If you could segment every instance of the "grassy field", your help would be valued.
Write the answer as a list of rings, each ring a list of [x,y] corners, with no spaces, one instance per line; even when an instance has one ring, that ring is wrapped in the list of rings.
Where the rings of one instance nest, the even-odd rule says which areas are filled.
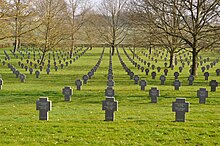
[[[115,98],[119,103],[119,108],[115,115],[115,122],[104,122],[105,113],[102,109],[102,102],[105,98],[104,93],[106,86],[109,61],[109,49],[106,48],[101,64],[94,76],[89,80],[87,85],[83,85],[81,91],[77,91],[75,85],[75,80],[80,79],[92,69],[100,57],[102,50],[101,48],[94,48],[93,50],[89,50],[74,63],[55,72],[52,66],[50,75],[46,74],[45,68],[38,79],[33,75],[31,75],[19,66],[17,62],[20,61],[20,57],[17,59],[6,49],[11,58],[4,66],[0,63],[0,73],[4,82],[3,88],[0,92],[0,145],[10,145],[14,146],[25,145],[95,145],[172,145],[184,145],[203,146],[220,145],[220,86],[216,92],[209,92],[206,104],[199,104],[196,92],[200,88],[206,88],[210,91],[209,82],[204,80],[204,77],[199,66],[198,75],[195,79],[193,86],[188,86],[189,66],[184,66],[184,71],[180,74],[179,78],[182,83],[179,91],[174,90],[172,84],[174,80],[173,73],[178,70],[180,63],[173,70],[169,69],[167,80],[165,85],[160,85],[159,77],[163,72],[158,73],[155,80],[151,79],[150,72],[148,76],[133,66],[124,53],[123,49],[119,49],[122,59],[130,69],[142,79],[146,79],[148,84],[145,91],[141,91],[139,85],[135,85],[120,64],[117,54],[113,55],[113,69],[115,85]],[[172,110],[172,103],[177,98],[185,98],[190,104],[190,112],[186,114],[186,122],[174,122],[175,118],[175,114]],[[36,109],[36,101],[40,97],[48,97],[52,102],[52,111],[49,112],[49,121],[39,121],[39,113]],[[25,83],[21,83],[9,69],[7,63],[11,63],[22,73],[26,74],[27,79]],[[72,86],[73,90],[72,102],[65,102],[62,93],[63,86]],[[149,90],[152,87],[157,87],[160,91],[160,96],[156,104],[150,103]],[[210,57],[210,61],[204,64],[205,66],[220,56],[218,52],[202,52],[203,58]],[[210,74],[209,81],[214,79],[220,82],[220,76],[216,76],[215,70],[220,67],[219,63],[208,71]],[[140,51],[149,52],[144,49],[137,49],[135,53],[148,62],[154,63],[143,55]],[[160,66],[164,69],[164,63],[163,59],[158,58],[158,63],[155,63],[156,67]],[[0,54],[1,62],[4,60],[4,49],[0,49]],[[22,62],[26,65],[27,54]],[[132,56],[130,50],[126,49],[127,53]],[[33,60],[33,53],[30,60]],[[134,60],[141,64],[137,59]],[[77,54],[82,52],[84,49]]]

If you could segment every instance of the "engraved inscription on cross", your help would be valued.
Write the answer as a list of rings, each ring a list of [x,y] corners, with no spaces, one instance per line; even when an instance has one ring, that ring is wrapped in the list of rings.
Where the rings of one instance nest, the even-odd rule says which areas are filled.
[[[48,111],[51,111],[52,109],[52,102],[48,100],[48,97],[40,97],[40,99],[36,101],[36,110],[39,110],[39,120],[48,120],[49,116],[48,115]]]
[[[176,122],[185,122],[185,112],[188,112],[189,110],[189,103],[184,101],[187,99],[183,98],[177,98],[175,102],[172,103],[172,111],[175,112],[176,112],[175,119]]]
[[[114,111],[118,111],[118,101],[115,101],[114,97],[106,97],[106,100],[102,101],[102,110],[105,110],[105,121],[114,121]]]

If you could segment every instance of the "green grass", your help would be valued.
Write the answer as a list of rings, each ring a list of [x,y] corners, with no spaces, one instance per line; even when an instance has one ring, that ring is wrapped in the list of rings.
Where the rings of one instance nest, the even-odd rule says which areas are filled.
[[[188,75],[189,65],[185,66],[184,71],[180,74],[179,78],[182,83],[179,91],[175,91],[172,85],[174,80],[173,73],[177,70],[179,66],[175,67],[174,70],[169,70],[165,85],[160,85],[159,76],[163,74],[164,62],[160,57],[156,66],[162,66],[162,71],[157,75],[155,80],[151,79],[150,72],[148,76],[133,66],[125,55],[122,49],[118,49],[122,58],[128,67],[130,67],[135,74],[139,75],[142,79],[146,79],[148,84],[145,91],[141,91],[139,85],[135,85],[134,83],[123,69],[116,54],[113,57],[113,69],[115,85],[115,97],[119,104],[119,108],[115,115],[115,122],[104,122],[105,113],[102,109],[102,100],[105,100],[104,91],[106,87],[109,58],[109,49],[106,49],[102,62],[99,67],[93,78],[89,80],[87,85],[82,85],[82,91],[77,91],[75,85],[75,79],[81,79],[83,75],[88,73],[97,62],[103,49],[96,48],[87,52],[75,62],[62,70],[60,69],[56,73],[52,67],[51,75],[47,75],[45,69],[41,74],[39,79],[20,68],[16,63],[21,60],[13,58],[7,47],[7,51],[12,58],[9,62],[23,73],[25,73],[27,78],[25,83],[21,83],[19,79],[15,77],[7,67],[7,63],[4,67],[0,62],[0,73],[4,81],[3,89],[0,92],[0,145],[29,145],[102,145],[153,145],[194,145],[220,145],[220,90],[218,87],[216,92],[209,92],[209,96],[205,105],[199,103],[196,93],[199,88],[205,87],[210,91],[207,80],[205,81],[199,66],[198,75],[195,79],[193,86],[188,86]],[[186,99],[190,104],[190,112],[186,114],[186,123],[174,122],[176,114],[172,112],[172,103],[177,97]],[[52,102],[52,111],[49,112],[49,121],[40,121],[38,111],[36,111],[36,100],[44,96],[48,97]],[[74,91],[71,102],[64,102],[64,98],[61,91],[64,86],[72,86]],[[160,91],[160,96],[156,104],[150,103],[150,99],[148,91],[151,87],[157,87]],[[209,81],[213,79],[220,81],[220,76],[215,76],[215,70],[220,67],[220,62],[215,67],[209,70],[210,74]],[[204,57],[209,57],[212,61],[218,57],[219,53],[207,52],[201,52]],[[137,49],[136,52],[139,56],[148,61],[153,62],[143,55],[141,51],[148,51],[143,49]],[[0,58],[3,62],[4,57],[3,48],[0,51]],[[129,55],[132,55],[130,51],[126,49]],[[134,60],[141,64],[137,59]],[[209,64],[209,62],[203,65]]]

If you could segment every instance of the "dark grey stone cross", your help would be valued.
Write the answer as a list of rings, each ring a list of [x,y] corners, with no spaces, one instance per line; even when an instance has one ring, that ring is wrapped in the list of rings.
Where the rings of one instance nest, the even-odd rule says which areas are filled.
[[[48,112],[49,111],[53,110],[52,109],[52,102],[48,100],[48,97],[40,97],[40,99],[36,101],[36,110],[39,110],[39,120],[47,120],[49,119]]]
[[[102,101],[102,110],[105,110],[105,121],[114,121],[114,111],[117,111],[118,109],[118,101],[115,101],[114,97],[106,97],[106,100]]]
[[[172,111],[175,112],[176,112],[175,119],[176,122],[185,122],[185,112],[188,112],[189,110],[189,103],[184,101],[187,99],[183,98],[177,98],[175,102],[172,103]]]
[[[72,88],[68,86],[67,86],[63,88],[62,92],[64,96],[64,100],[67,101],[71,101],[71,97],[73,92]]]

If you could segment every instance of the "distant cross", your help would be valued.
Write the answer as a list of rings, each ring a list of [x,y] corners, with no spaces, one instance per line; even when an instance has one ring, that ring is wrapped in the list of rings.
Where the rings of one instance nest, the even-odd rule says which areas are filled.
[[[62,92],[64,96],[65,101],[71,101],[71,97],[73,92],[71,87],[67,86],[68,87],[64,87],[62,91]]]
[[[141,90],[144,91],[147,84],[146,80],[141,80],[139,83],[140,87],[141,85]]]
[[[209,83],[209,84],[211,87],[211,92],[215,92],[217,87],[218,87],[218,82],[215,80],[211,80]]]
[[[160,93],[159,89],[158,91],[156,87],[152,87],[149,91],[149,94],[151,98],[151,102],[153,103],[157,103],[157,98],[160,94]]]
[[[188,78],[189,83],[187,84],[189,85],[193,85],[194,77],[193,75],[190,75]]]
[[[76,87],[77,85],[77,90],[81,90],[82,82],[81,80],[77,79],[75,82]]]
[[[114,97],[114,89],[111,87],[107,87],[107,89],[105,89],[105,96],[108,97]]]
[[[206,103],[206,99],[208,96],[208,91],[206,91],[206,88],[199,88],[201,89],[197,90],[197,96],[199,99],[199,103],[201,104],[205,104]]]
[[[82,79],[83,79],[83,84],[87,84],[88,79],[89,79],[88,75],[84,75]]]
[[[175,80],[174,82],[174,86],[175,90],[179,90],[180,85],[181,87],[181,82],[179,80]]]
[[[166,76],[165,75],[161,75],[160,77],[161,83],[161,85],[164,85],[166,80]]]

